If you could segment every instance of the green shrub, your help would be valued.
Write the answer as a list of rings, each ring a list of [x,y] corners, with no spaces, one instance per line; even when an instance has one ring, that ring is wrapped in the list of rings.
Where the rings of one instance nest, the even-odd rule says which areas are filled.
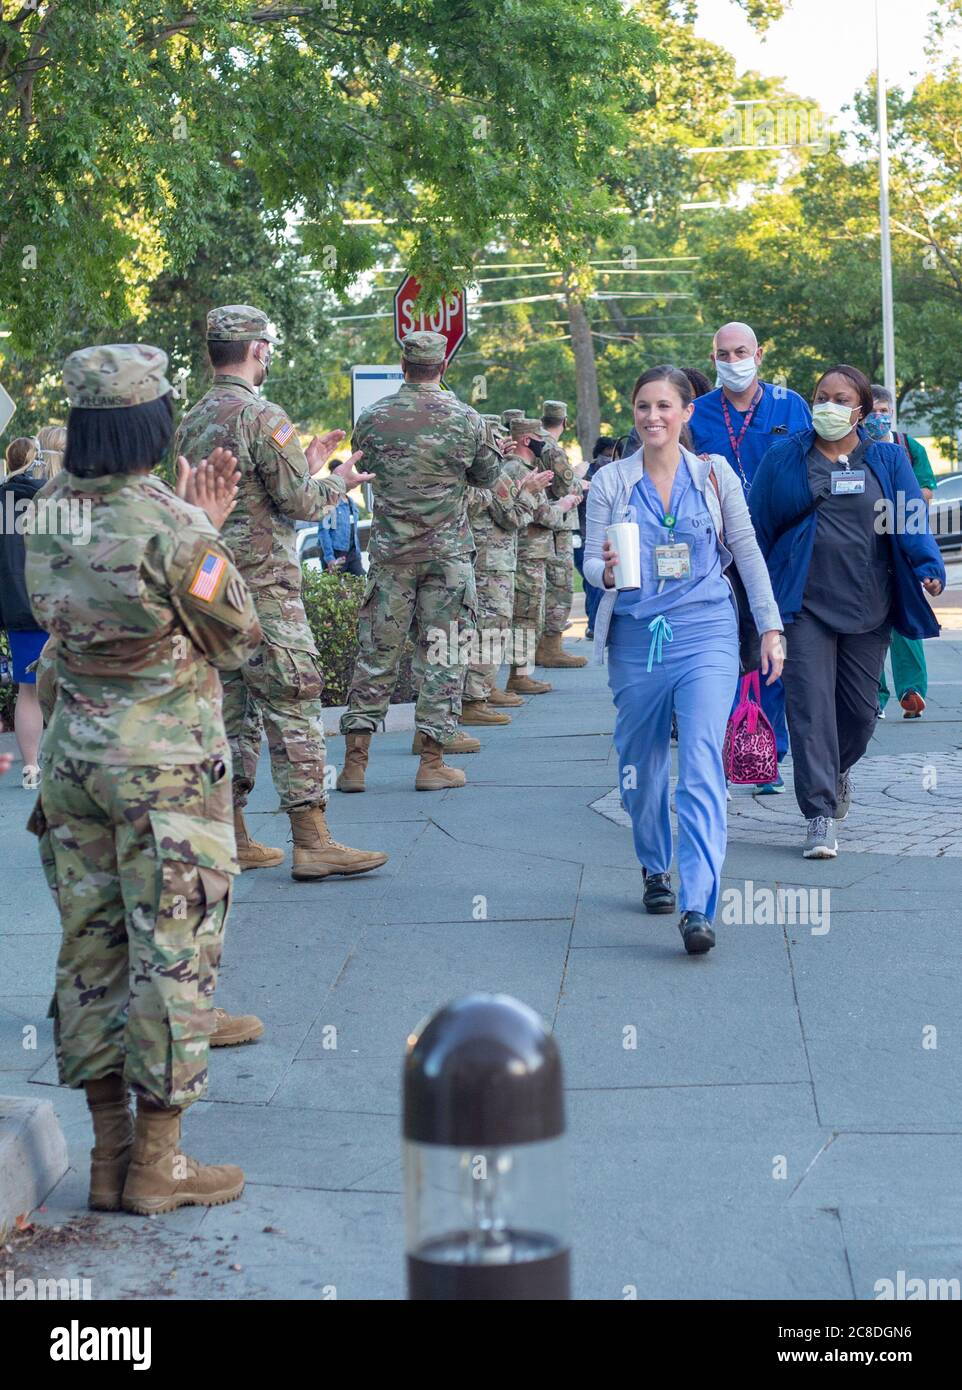
[[[357,633],[358,615],[366,583],[362,577],[342,573],[320,572],[304,567],[303,572],[303,600],[309,624],[319,651],[319,662],[324,678],[322,701],[325,706],[346,705],[357,652]],[[399,675],[391,703],[411,702],[416,696],[411,670],[413,643],[406,641]]]

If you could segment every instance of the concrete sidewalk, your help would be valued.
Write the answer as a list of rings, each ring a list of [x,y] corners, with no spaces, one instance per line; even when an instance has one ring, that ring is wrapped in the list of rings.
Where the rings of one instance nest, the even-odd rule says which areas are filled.
[[[482,735],[483,752],[460,760],[470,785],[441,794],[415,795],[409,732],[375,739],[366,796],[332,796],[331,821],[338,839],[391,853],[385,869],[356,880],[296,885],[285,868],[244,875],[229,924],[219,1003],[263,1016],[268,1032],[260,1044],[214,1053],[209,1100],[192,1108],[185,1125],[188,1152],[244,1166],[249,1186],[239,1203],[152,1219],[83,1215],[89,1127],[81,1094],[56,1088],[47,1010],[58,942],[57,921],[25,822],[30,800],[10,774],[0,792],[5,871],[0,937],[0,1093],[52,1099],[68,1139],[73,1166],[34,1221],[59,1230],[16,1253],[18,1275],[90,1278],[93,1297],[400,1298],[404,1293],[399,1117],[400,1058],[411,1026],[453,996],[478,988],[509,992],[538,1009],[556,1030],[566,1069],[576,1295],[587,1298],[873,1298],[879,1279],[962,1279],[962,1045],[958,1020],[962,943],[962,614],[952,612],[953,628],[927,647],[933,685],[925,719],[904,724],[894,701],[861,766],[837,861],[804,862],[795,799],[735,795],[725,885],[758,902],[766,889],[829,890],[830,924],[718,925],[718,948],[700,960],[685,957],[674,918],[640,913],[641,879],[627,830],[604,815],[616,776],[610,738],[614,715],[602,669],[550,673],[556,690],[519,708],[511,725]],[[287,841],[265,761],[252,804],[255,833],[269,844]],[[343,740],[331,738],[331,761],[341,762]]]

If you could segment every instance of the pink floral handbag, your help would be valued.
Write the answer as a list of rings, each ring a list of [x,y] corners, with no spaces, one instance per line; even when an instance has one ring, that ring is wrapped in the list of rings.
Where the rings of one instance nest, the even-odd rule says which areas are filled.
[[[723,748],[723,761],[727,781],[737,785],[763,784],[775,781],[778,776],[778,767],[775,735],[770,723],[760,706],[760,685],[758,670],[746,674],[742,679],[738,703],[728,721]]]

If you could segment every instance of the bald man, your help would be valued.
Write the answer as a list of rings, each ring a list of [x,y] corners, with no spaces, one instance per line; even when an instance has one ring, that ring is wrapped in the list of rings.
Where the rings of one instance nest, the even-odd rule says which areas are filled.
[[[718,329],[713,338],[711,358],[720,386],[696,400],[690,428],[696,454],[722,454],[741,479],[747,498],[757,469],[767,450],[780,439],[811,428],[811,412],[803,397],[785,386],[762,381],[758,375],[764,353],[751,326],[740,322],[729,322]],[[781,680],[770,686],[762,685],[762,704],[774,729],[779,762],[789,749]],[[760,794],[782,793],[784,784],[780,774],[775,782],[759,785]]]
[[[697,399],[690,427],[696,453],[718,453],[723,455],[739,475],[747,494],[759,463],[769,447],[779,439],[811,428],[811,413],[803,397],[785,386],[761,381],[758,374],[764,353],[751,326],[738,322],[731,322],[718,329],[713,338],[711,358],[719,383],[718,388]]]

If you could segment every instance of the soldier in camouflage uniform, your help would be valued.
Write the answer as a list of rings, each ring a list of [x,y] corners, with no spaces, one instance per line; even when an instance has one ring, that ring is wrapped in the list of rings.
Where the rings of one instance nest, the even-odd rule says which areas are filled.
[[[441,334],[413,331],[403,340],[401,364],[406,379],[396,393],[363,410],[355,426],[353,443],[374,475],[374,509],[369,550],[371,565],[359,620],[359,649],[341,730],[346,736],[345,763],[337,782],[340,791],[362,792],[371,736],[385,715],[396,680],[402,647],[414,618],[429,657],[416,704],[415,723],[423,744],[415,785],[418,790],[439,790],[464,784],[464,773],[443,764],[443,745],[452,739],[460,709],[464,672],[455,638],[475,625],[476,596],[472,560],[473,542],[466,512],[466,487],[491,485],[501,472],[502,456],[489,429],[474,410],[440,385],[447,345]]]
[[[366,872],[386,862],[386,854],[352,849],[333,840],[326,824],[325,749],[317,650],[301,600],[301,570],[296,556],[295,521],[319,521],[346,492],[371,476],[353,471],[357,455],[322,478],[320,470],[344,435],[338,431],[311,442],[305,455],[295,429],[282,409],[257,394],[269,371],[274,335],[263,311],[237,304],[211,310],[207,318],[208,348],[214,370],[213,386],[185,416],[177,433],[176,450],[193,462],[220,445],[237,455],[241,472],[237,503],[223,534],[252,592],[265,640],[249,662],[224,678],[224,717],[234,759],[233,798],[239,861],[244,870],[281,863],[284,853],[250,839],[242,812],[255,778],[263,732],[266,728],[274,785],[291,823],[294,848],[292,878],[304,880]]]
[[[506,460],[499,478],[487,489],[469,489],[468,514],[476,546],[475,571],[478,599],[478,617],[481,630],[490,634],[489,641],[498,633],[505,633],[506,656],[510,657],[513,648],[512,625],[519,530],[526,528],[533,518],[537,494],[553,477],[549,471],[531,471],[520,459],[511,457]],[[521,698],[497,691],[496,678],[501,661],[494,652],[489,660],[469,665],[465,682],[461,723],[471,725],[509,722],[509,716],[500,713],[496,706],[506,700],[513,702]]]
[[[553,531],[553,556],[546,561],[545,572],[546,577],[544,626],[536,654],[536,665],[552,668],[569,668],[584,667],[587,663],[587,657],[573,655],[564,650],[561,640],[568,625],[573,597],[574,579],[574,532],[577,528],[577,516],[574,509],[563,517],[561,525]],[[542,405],[542,437],[544,442],[541,463],[552,470],[554,477],[547,490],[550,498],[559,499],[573,493],[580,504],[584,489],[560,443],[560,437],[567,425],[567,407],[563,401],[545,400]]]
[[[155,347],[119,345],[84,349],[68,356],[63,377],[71,408],[66,466],[39,494],[59,510],[90,516],[88,545],[64,528],[27,534],[26,579],[35,619],[51,635],[41,658],[38,684],[47,722],[40,796],[30,822],[63,925],[52,1014],[61,1084],[85,1089],[94,1124],[90,1198],[93,1208],[157,1212],[188,1204],[215,1205],[240,1195],[244,1175],[235,1167],[203,1167],[177,1152],[181,1110],[205,1093],[217,1015],[212,1003],[235,862],[229,787],[230,754],[224,732],[217,669],[235,669],[255,651],[261,636],[250,593],[209,518],[149,471],[165,454],[174,430],[165,354]],[[182,467],[182,495],[195,496],[218,522],[225,515],[227,491],[222,479],[220,504],[206,488],[212,470],[205,461],[191,481]],[[250,1037],[263,1030],[258,1019],[227,1020]],[[128,1086],[137,1096],[136,1130],[131,1127]],[[223,457],[233,490],[237,460]]]
[[[487,507],[491,498],[491,490],[469,487],[467,491],[468,518],[476,548],[474,563],[475,582],[478,604],[479,641],[483,630],[491,627],[490,602],[486,587],[494,577],[487,574],[486,549],[482,536],[488,520]],[[465,718],[466,690],[478,688],[482,693],[474,695],[475,703],[489,703],[489,683],[485,677],[483,687],[478,683],[479,665],[463,663],[462,706],[461,723],[510,723],[507,717],[495,719],[496,710],[489,710],[488,716],[474,720]],[[463,728],[456,731],[453,739],[444,743],[444,753],[449,755],[479,752],[481,745],[478,739],[464,732]],[[415,621],[412,633],[417,644],[412,671],[418,689],[427,667],[427,642],[419,639]],[[496,442],[501,449],[510,436],[498,414],[481,414],[482,421],[491,427]],[[504,702],[521,705],[525,702],[519,697],[498,691],[491,703]],[[412,743],[412,753],[419,754],[423,751],[423,734],[416,731]],[[516,530],[513,537],[513,552],[516,560]],[[509,603],[507,624],[510,628],[511,609]],[[513,572],[511,582],[513,594]]]
[[[554,558],[553,531],[561,527],[566,513],[577,504],[573,495],[552,503],[541,489],[535,495],[535,509],[530,523],[519,531],[513,617],[516,644],[521,640],[525,652],[533,658],[543,621],[546,561]],[[511,425],[514,455],[530,471],[540,471],[541,426],[539,421],[523,417],[513,419]],[[533,679],[527,672],[528,661],[519,659],[521,654],[516,650],[506,689],[519,695],[546,693],[552,689],[551,684]]]

